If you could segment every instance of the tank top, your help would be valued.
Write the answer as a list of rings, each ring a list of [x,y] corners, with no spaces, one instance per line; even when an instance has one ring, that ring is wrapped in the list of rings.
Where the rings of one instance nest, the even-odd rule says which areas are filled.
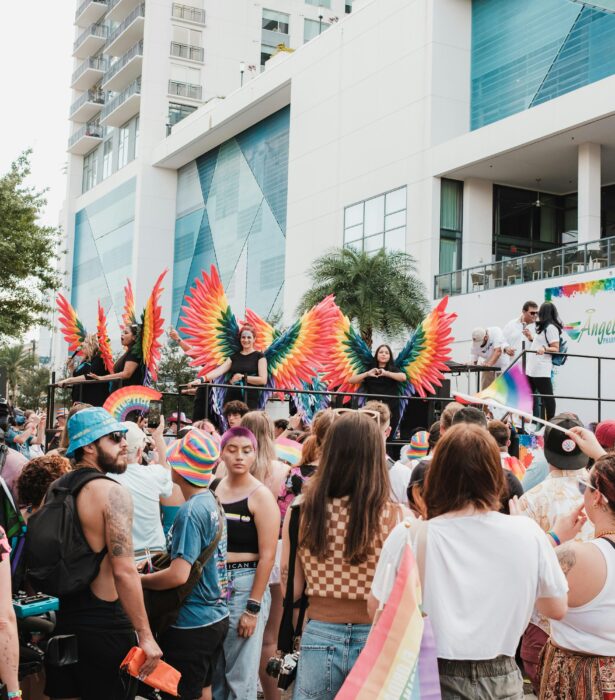
[[[601,591],[589,602],[584,605],[576,607],[569,607],[563,620],[551,620],[551,636],[555,644],[565,649],[591,655],[610,656],[615,656],[615,625],[604,623],[615,620],[615,548],[607,539],[599,538],[590,543],[597,547],[605,558],[607,573],[605,583]]]
[[[227,552],[252,553],[259,554],[258,538],[258,534],[253,515],[249,509],[248,504],[249,497],[258,489],[262,487],[260,483],[243,499],[233,502],[226,503],[220,502],[226,514],[227,526]]]

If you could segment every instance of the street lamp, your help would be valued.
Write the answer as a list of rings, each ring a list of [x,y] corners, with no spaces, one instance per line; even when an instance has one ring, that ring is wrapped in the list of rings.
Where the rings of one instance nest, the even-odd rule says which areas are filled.
[[[324,10],[322,6],[319,6],[319,12],[318,16],[319,24],[319,35],[321,34],[322,28],[322,22],[324,15]]]
[[[243,86],[243,82],[245,69],[245,65],[244,61],[241,61],[240,64],[240,84],[241,88]]]

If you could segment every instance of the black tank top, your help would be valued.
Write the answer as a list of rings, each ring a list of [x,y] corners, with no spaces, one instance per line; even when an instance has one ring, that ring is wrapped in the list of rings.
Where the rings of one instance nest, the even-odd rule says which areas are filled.
[[[221,503],[226,515],[227,525],[227,552],[259,554],[258,539],[258,534],[253,515],[250,511],[248,505],[248,499],[257,489],[263,486],[260,484],[243,499],[235,502]]]

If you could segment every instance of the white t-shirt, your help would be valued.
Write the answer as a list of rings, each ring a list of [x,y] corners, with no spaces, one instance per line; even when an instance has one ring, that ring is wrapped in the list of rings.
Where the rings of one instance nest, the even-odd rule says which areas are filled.
[[[390,494],[392,502],[401,504],[408,505],[407,490],[411,475],[411,469],[399,461],[391,465],[387,462],[390,484]]]
[[[470,355],[472,363],[477,362],[482,365],[487,361],[498,348],[502,349],[502,353],[494,365],[494,367],[505,369],[509,363],[509,358],[503,351],[508,345],[500,328],[494,326],[487,328],[488,339],[483,348],[481,342],[472,342]],[[479,362],[482,357],[483,362]]]
[[[552,373],[552,355],[546,352],[543,355],[529,354],[527,358],[526,371],[527,376],[540,378],[545,377],[550,378]],[[541,347],[549,347],[550,344],[560,339],[559,331],[555,325],[551,324],[544,330],[536,333],[530,349],[537,350]]]
[[[158,464],[142,465],[131,463],[123,474],[107,474],[128,489],[132,495],[134,508],[133,529],[133,543],[135,551],[147,548],[154,550],[163,550],[165,546],[165,538],[161,520],[160,507],[160,498],[166,498],[171,495],[173,488],[170,470]]]
[[[520,316],[508,322],[503,329],[503,334],[508,347],[512,347],[515,351],[515,356],[521,353],[523,347],[523,343],[525,343],[525,349],[530,349],[530,341],[523,334],[523,330],[527,329],[533,337],[535,334],[535,323],[525,324],[522,322]],[[515,358],[511,356],[511,361]]]
[[[452,517],[441,516],[428,521],[425,557],[425,578],[423,596],[423,610],[430,618],[434,631],[438,658],[457,660],[486,660],[501,655],[514,656],[519,640],[527,625],[536,599],[543,597],[561,597],[568,591],[568,585],[547,535],[532,521],[526,518],[490,512],[472,516]],[[372,593],[380,602],[387,600],[396,577],[387,571],[387,565],[396,573],[408,536],[408,526],[403,523],[395,528],[384,543],[372,585]],[[416,532],[417,526],[413,523],[411,531]]]

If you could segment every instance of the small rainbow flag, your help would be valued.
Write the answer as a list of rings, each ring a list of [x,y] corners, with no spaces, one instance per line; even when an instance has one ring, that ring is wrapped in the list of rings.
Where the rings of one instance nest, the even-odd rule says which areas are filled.
[[[335,700],[385,700],[406,699],[439,700],[441,697],[434,640],[428,620],[423,618],[419,605],[421,598],[419,575],[411,548],[407,545],[403,555],[391,594],[380,617],[372,629],[366,645],[337,695]]]
[[[302,444],[296,441],[284,437],[280,437],[275,440],[275,449],[277,458],[282,461],[286,462],[292,466],[295,466],[299,464],[301,460],[302,450]]]
[[[496,401],[504,406],[514,408],[527,413],[532,413],[533,403],[532,391],[528,379],[519,366],[514,365],[510,370],[500,375],[487,387],[474,395],[478,399],[491,399]]]
[[[132,411],[148,412],[150,401],[159,400],[163,397],[161,393],[151,388],[138,385],[120,388],[111,394],[104,403],[103,408],[113,415],[116,420],[123,422]]]

